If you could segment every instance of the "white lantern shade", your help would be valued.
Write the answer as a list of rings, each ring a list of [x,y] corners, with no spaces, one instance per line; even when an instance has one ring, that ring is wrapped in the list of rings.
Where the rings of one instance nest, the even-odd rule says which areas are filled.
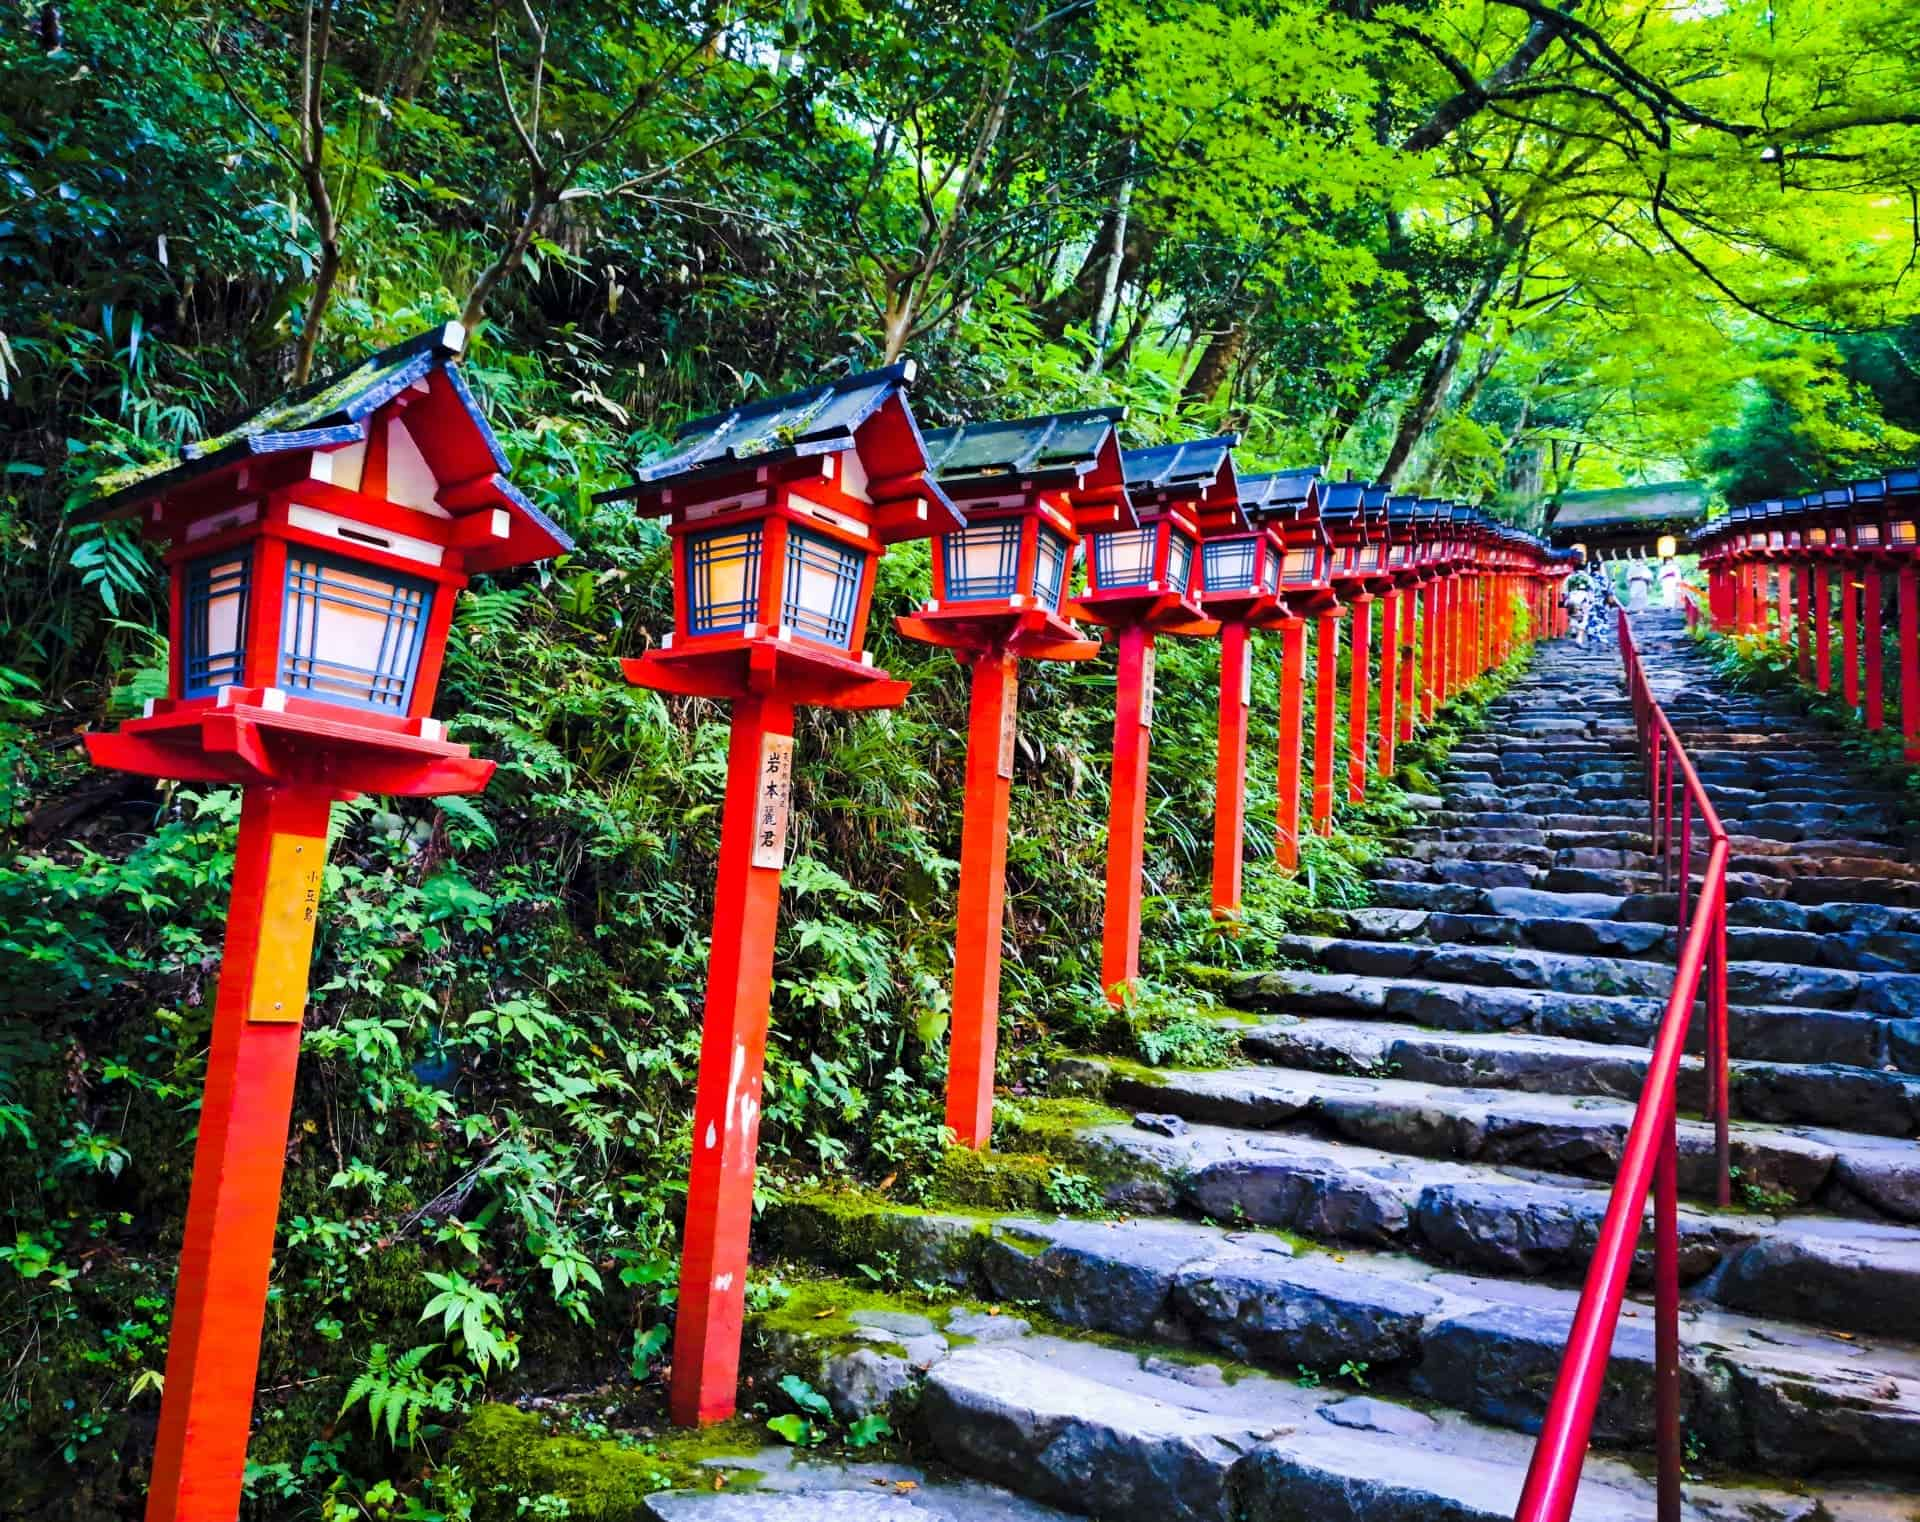
[[[247,546],[228,553],[211,556],[188,565],[185,572],[183,697],[202,696],[241,682],[246,653],[247,618],[250,595],[252,547]]]
[[[784,567],[782,625],[794,635],[843,649],[850,648],[867,555],[830,538],[789,526]]]
[[[289,549],[281,630],[280,686],[323,700],[407,713],[434,591],[430,583],[360,563]]]
[[[724,529],[689,536],[686,545],[687,574],[686,579],[688,634],[695,635],[741,631],[760,621],[759,608],[763,532],[760,524],[742,528]]]
[[[1099,590],[1148,585],[1153,580],[1157,533],[1153,525],[1094,533],[1089,538],[1094,580]]]

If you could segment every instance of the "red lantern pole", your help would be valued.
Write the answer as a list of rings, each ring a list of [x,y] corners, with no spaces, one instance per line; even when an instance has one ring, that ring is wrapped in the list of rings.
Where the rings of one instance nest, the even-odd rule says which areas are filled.
[[[1423,720],[1430,722],[1434,717],[1441,675],[1439,665],[1441,611],[1446,587],[1451,577],[1441,576],[1422,587],[1423,614],[1422,623],[1423,658],[1421,664],[1422,685],[1421,704]]]
[[[1135,622],[1117,629],[1112,636],[1118,658],[1101,979],[1111,1001],[1119,1005],[1138,978],[1149,750],[1152,719],[1154,633]]]
[[[1313,766],[1312,829],[1321,836],[1330,835],[1332,826],[1336,732],[1337,673],[1340,608],[1322,612],[1318,620],[1315,654],[1316,670],[1316,693]]]
[[[1864,572],[1864,624],[1862,635],[1864,643],[1866,724],[1869,730],[1879,731],[1885,727],[1883,679],[1883,609],[1881,572],[1876,565]]]
[[[1278,726],[1278,777],[1276,862],[1288,871],[1297,867],[1300,820],[1301,764],[1304,723],[1306,621],[1299,617],[1288,617],[1279,624],[1281,663]]]
[[[1227,620],[1221,626],[1212,896],[1212,913],[1217,920],[1237,916],[1241,903],[1243,842],[1245,832],[1247,735],[1252,673],[1250,631],[1243,620]]]
[[[1844,561],[1839,568],[1842,632],[1842,681],[1843,699],[1850,708],[1858,709],[1860,705],[1859,591],[1852,564]]]
[[[331,791],[312,787],[247,787],[244,792],[211,1043],[166,1366],[165,1391],[150,1483],[147,1522],[193,1522],[238,1516],[317,909],[326,852]]]
[[[1420,593],[1418,588],[1411,586],[1404,590],[1402,613],[1400,718],[1399,739],[1404,743],[1414,738],[1416,713],[1416,610]]]
[[[1899,635],[1901,678],[1901,714],[1905,760],[1920,761],[1920,575],[1911,564],[1902,563],[1898,571]]]
[[[1796,652],[1799,679],[1803,685],[1811,681],[1812,659],[1811,593],[1812,567],[1803,561],[1797,568],[1796,582],[1797,606]]]
[[[1777,617],[1779,638],[1783,641],[1790,641],[1792,622],[1792,566],[1783,562],[1778,568],[1777,579]]]
[[[1380,674],[1381,707],[1379,729],[1378,770],[1383,777],[1391,777],[1394,769],[1394,749],[1398,731],[1399,652],[1400,640],[1398,624],[1399,590],[1395,589],[1387,592],[1382,599]]]
[[[734,1411],[772,969],[791,790],[794,704],[779,697],[747,696],[734,702],[715,905],[693,1125],[693,1140],[669,1407],[676,1424],[693,1425],[723,1420]]]
[[[1356,804],[1364,801],[1366,786],[1369,688],[1369,655],[1372,596],[1362,593],[1352,598],[1353,619],[1351,641],[1348,719],[1348,801]]]
[[[950,1040],[946,1122],[962,1146],[986,1147],[991,1135],[1004,913],[1005,865],[1018,691],[1018,657],[998,652],[973,657]]]
[[[1831,691],[1831,655],[1830,628],[1832,604],[1829,567],[1824,563],[1817,566],[1815,572],[1815,670],[1816,689],[1823,694]]]

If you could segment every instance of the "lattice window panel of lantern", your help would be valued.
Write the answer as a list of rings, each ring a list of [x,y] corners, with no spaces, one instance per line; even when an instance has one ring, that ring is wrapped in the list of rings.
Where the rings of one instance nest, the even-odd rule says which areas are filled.
[[[1254,589],[1258,558],[1258,543],[1253,537],[1243,537],[1234,539],[1209,541],[1203,547],[1204,589],[1208,592],[1248,591]]]
[[[1177,591],[1184,593],[1189,588],[1194,554],[1194,541],[1176,533],[1171,538],[1169,550],[1168,577],[1169,584]]]
[[[686,549],[687,563],[688,628],[691,635],[741,631],[758,621],[763,533],[760,525],[744,528],[722,529],[689,536]]]
[[[1057,607],[1065,588],[1065,580],[1072,553],[1071,546],[1065,536],[1043,524],[1038,527],[1038,536],[1034,582],[1034,596],[1047,607]]]
[[[223,686],[240,684],[245,659],[250,587],[251,547],[228,554],[211,556],[190,565],[186,572],[184,677],[183,695],[190,697],[211,694]]]
[[[849,648],[860,586],[863,555],[832,540],[792,527],[787,534],[782,621],[796,635],[841,648]]]
[[[1152,582],[1156,544],[1156,531],[1152,526],[1093,534],[1090,541],[1097,587],[1102,590],[1131,586],[1143,586]]]
[[[282,627],[281,685],[326,701],[400,712],[407,711],[422,650],[422,637],[434,591],[429,583],[290,549]]]
[[[946,597],[951,601],[1004,600],[1019,593],[1018,576],[1022,524],[1016,518],[972,525],[942,536]]]

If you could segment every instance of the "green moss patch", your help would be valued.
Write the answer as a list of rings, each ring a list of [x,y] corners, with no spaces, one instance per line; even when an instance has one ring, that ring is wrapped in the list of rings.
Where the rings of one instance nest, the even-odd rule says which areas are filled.
[[[447,1455],[475,1496],[474,1522],[510,1522],[521,1515],[521,1500],[553,1495],[565,1499],[570,1517],[591,1522],[640,1522],[648,1516],[644,1498],[663,1489],[712,1485],[714,1470],[705,1461],[740,1456],[743,1465],[729,1477],[730,1486],[751,1485],[758,1477],[744,1462],[766,1444],[764,1435],[753,1421],[739,1420],[643,1442],[627,1439],[594,1439],[550,1431],[540,1415],[499,1403],[476,1408],[453,1442]]]

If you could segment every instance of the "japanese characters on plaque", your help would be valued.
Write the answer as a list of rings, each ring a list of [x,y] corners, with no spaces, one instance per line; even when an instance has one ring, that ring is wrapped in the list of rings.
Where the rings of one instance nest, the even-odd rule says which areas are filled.
[[[247,1010],[250,1021],[270,1023],[298,1023],[303,1015],[324,870],[327,843],[324,836],[280,834],[272,839],[262,900],[259,942]]]
[[[1154,721],[1155,691],[1155,646],[1149,641],[1145,651],[1142,667],[1142,688],[1140,722],[1143,727],[1151,728]]]
[[[762,737],[759,776],[755,807],[752,866],[776,869],[783,868],[792,796],[794,737],[787,735],[768,734]]]

